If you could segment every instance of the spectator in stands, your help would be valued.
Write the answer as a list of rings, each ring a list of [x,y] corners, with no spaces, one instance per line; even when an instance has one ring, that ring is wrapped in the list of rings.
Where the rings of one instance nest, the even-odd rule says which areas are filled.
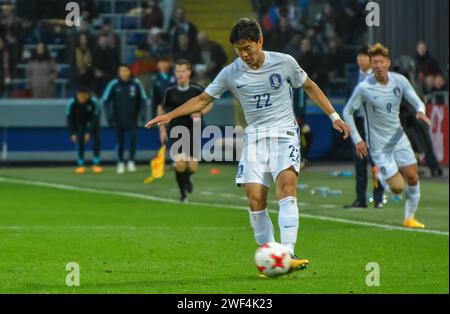
[[[71,98],[69,101],[66,113],[70,134],[70,138],[72,142],[77,144],[77,168],[75,169],[75,173],[82,174],[86,172],[85,163],[85,146],[89,140],[93,139],[93,156],[94,154],[92,170],[95,173],[102,173],[103,169],[100,165],[100,117],[101,107],[97,98],[92,95],[88,88],[78,87],[75,97]]]
[[[66,34],[66,27],[64,23],[64,22],[59,21],[57,22],[47,23],[43,23],[40,30],[41,30],[41,38],[43,42],[49,45],[54,44],[60,45],[65,43],[67,41]]]
[[[358,4],[355,0],[348,1],[343,8],[339,11],[335,25],[335,29],[338,36],[342,39],[344,44],[354,44],[358,42],[360,37],[366,31],[365,15],[362,8]]]
[[[37,43],[36,49],[29,61],[27,68],[27,81],[28,85],[31,90],[31,94],[33,98],[51,98],[55,96],[55,81],[57,77],[57,70],[55,62],[50,55],[46,46],[43,42]]]
[[[338,17],[338,16],[336,12],[338,11],[332,6],[331,2],[326,2],[323,7],[321,12],[317,17],[317,23],[319,28],[319,32],[323,34],[328,38],[332,38],[332,37],[336,36],[336,34],[335,30]]]
[[[79,42],[79,37],[84,34],[88,39],[89,46],[92,47],[95,45],[95,40],[94,33],[91,28],[91,24],[86,20],[81,20],[80,27],[70,29],[67,38],[67,54],[68,58],[67,62],[72,65],[74,62],[73,58],[74,56],[73,52],[77,46]]]
[[[445,77],[440,73],[437,73],[434,80],[434,85],[432,89],[432,91],[448,91],[448,84],[446,81]]]
[[[94,81],[94,91],[97,95],[101,95],[104,89],[108,82],[114,78],[117,69],[120,62],[117,57],[116,51],[109,46],[107,37],[101,34],[97,39],[97,44],[95,48],[93,53]]]
[[[143,9],[143,14],[141,22],[141,25],[143,28],[150,29],[154,27],[162,28],[163,26],[163,13],[155,0],[151,0],[149,1],[148,1]]]
[[[219,73],[226,63],[228,59],[227,55],[223,48],[220,44],[209,39],[206,32],[199,32],[198,37],[198,41],[200,53],[201,63],[205,65],[206,71],[206,77],[211,81]]]
[[[156,27],[151,29],[149,33],[147,42],[150,55],[151,56],[156,59],[163,57],[172,55],[172,50],[170,46],[169,41],[166,35],[168,35],[161,29]]]
[[[298,60],[299,64],[302,64],[302,67],[315,82],[317,80],[317,76],[321,66],[321,61],[317,54],[312,51],[310,40],[305,38],[301,41],[300,48],[300,59]]]
[[[420,78],[418,79],[422,80],[429,75],[433,75],[441,72],[438,62],[431,56],[426,43],[423,41],[419,41],[417,45],[417,54],[415,59],[416,61],[416,67]]]
[[[172,23],[170,32],[172,40],[172,47],[173,51],[178,51],[180,47],[179,46],[179,34],[187,34],[188,39],[192,46],[196,45],[198,30],[196,26],[192,23],[186,20],[186,13],[185,9],[181,7],[177,7],[175,11],[174,17]]]
[[[96,18],[99,14],[99,10],[97,6],[97,1],[87,0],[77,0],[76,2],[79,4],[81,13],[81,19],[91,21]]]
[[[312,52],[319,55],[324,55],[327,49],[327,47],[326,42],[328,37],[324,36],[324,34],[320,32],[319,32],[317,28],[308,28],[306,32],[305,38],[308,39],[311,47]]]
[[[164,32],[169,32],[172,20],[172,15],[173,15],[176,4],[176,0],[159,0],[159,7],[160,7],[162,11],[164,16],[163,21],[163,27],[162,27]]]
[[[304,32],[307,26],[305,23],[304,18],[306,9],[299,5],[299,3],[304,3],[308,1],[303,1],[289,0],[287,4],[285,9],[286,13],[286,17],[290,26],[297,31]],[[281,25],[281,18],[280,20],[280,27]]]
[[[322,12],[323,8],[323,0],[306,0],[308,1],[304,1],[304,3],[302,6],[302,17],[304,21],[305,25],[309,26],[312,25],[317,22]]]
[[[14,10],[14,5],[10,2],[6,2],[1,6],[0,27],[0,37],[2,37],[8,47],[11,61],[11,73],[14,73],[16,64],[20,58],[21,54],[19,50],[18,40],[19,36],[18,31],[20,27],[20,22],[19,18],[15,15]]]
[[[152,106],[151,113],[152,117],[155,117],[157,112],[156,110],[158,107],[163,105],[163,100],[166,89],[171,86],[176,84],[176,79],[174,75],[171,71],[171,59],[168,57],[159,57],[157,64],[158,70],[158,74],[154,77],[152,85]]]
[[[23,51],[23,47],[26,43],[30,43],[35,42],[36,30],[32,21],[28,19],[22,18],[20,22],[19,28],[18,31],[18,49],[19,51]]]
[[[291,39],[287,44],[282,51],[284,53],[291,55],[294,59],[299,60],[300,60],[301,55],[300,54],[299,48],[301,44],[302,39],[303,39],[301,35],[299,34],[294,34]]]
[[[125,135],[128,133],[130,141],[129,156],[127,166],[127,170],[131,172],[136,172],[135,157],[137,145],[137,133],[138,121],[140,117],[145,122],[147,96],[142,84],[138,79],[133,77],[129,66],[123,64],[119,66],[118,74],[118,78],[111,81],[107,86],[103,94],[102,99],[105,110],[110,126],[116,129],[117,135],[118,154],[117,173],[122,175],[125,171],[124,155],[125,147]]]
[[[72,66],[72,76],[73,78],[72,83],[76,86],[84,86],[92,88],[93,84],[94,77],[93,58],[93,51],[89,44],[87,36],[81,33],[77,47],[75,48]]]
[[[4,97],[5,93],[9,88],[8,88],[11,83],[11,61],[10,54],[6,45],[5,41],[0,36],[0,97]]]
[[[444,92],[448,91],[448,86],[445,78],[441,73],[434,75],[431,74],[426,77],[425,80],[421,86],[424,98],[426,103],[441,104],[445,104],[447,101],[445,95],[441,93],[439,94],[435,92]]]
[[[191,64],[194,69],[195,65],[201,63],[202,61],[198,48],[196,45],[192,44],[189,35],[186,33],[180,33],[178,36],[178,48],[175,50],[174,55],[174,59],[176,60],[183,59],[188,60]]]
[[[344,78],[344,65],[345,63],[343,50],[338,38],[332,38],[329,40],[328,51],[324,56],[325,70],[330,78]]]
[[[280,24],[278,28],[275,28],[269,31],[265,35],[265,46],[267,50],[273,51],[277,51],[281,52],[284,48],[290,41],[292,37],[296,31],[289,24],[289,19],[285,16],[280,16]]]
[[[114,32],[112,22],[109,20],[104,20],[104,21],[98,34],[98,36],[106,36],[108,43],[109,47],[115,50],[117,55],[117,57],[120,61],[121,51],[121,42],[119,36]]]
[[[419,77],[419,81],[422,78],[421,84],[422,90],[421,90],[424,96],[425,96],[431,93],[434,86],[434,75],[430,74],[423,78],[423,76]]]

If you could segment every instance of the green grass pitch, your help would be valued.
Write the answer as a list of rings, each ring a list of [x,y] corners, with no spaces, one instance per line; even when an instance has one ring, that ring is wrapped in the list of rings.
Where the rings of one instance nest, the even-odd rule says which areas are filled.
[[[384,209],[342,210],[342,205],[354,199],[354,178],[331,178],[326,169],[308,168],[301,174],[299,183],[308,184],[308,189],[299,192],[300,212],[300,227],[297,255],[310,259],[310,267],[303,271],[272,279],[258,279],[252,256],[256,247],[250,226],[243,192],[234,186],[235,167],[202,164],[194,179],[195,189],[188,204],[179,204],[173,172],[170,166],[164,178],[149,185],[142,184],[149,172],[148,167],[140,166],[138,172],[119,176],[114,173],[114,168],[107,168],[104,174],[75,175],[72,168],[18,168],[0,169],[0,293],[449,293],[449,205],[448,182],[422,181],[422,199],[418,218],[427,225],[427,233],[402,229],[403,203],[388,202]],[[80,287],[68,287],[65,283],[67,272],[65,268],[70,261],[80,265]],[[380,265],[380,286],[370,287],[366,285],[366,266],[371,261]],[[310,193],[310,189],[319,186],[342,189],[342,196],[324,198]],[[273,222],[277,230],[277,202],[271,190],[269,205]],[[209,170],[216,166],[222,171],[217,175],[210,175]]]

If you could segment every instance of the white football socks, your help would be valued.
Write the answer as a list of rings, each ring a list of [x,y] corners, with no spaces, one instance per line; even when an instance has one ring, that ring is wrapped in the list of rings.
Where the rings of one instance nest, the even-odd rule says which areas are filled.
[[[256,212],[249,211],[250,217],[250,223],[253,229],[256,241],[259,246],[268,242],[274,242],[274,230],[272,222],[266,208],[264,210]]]
[[[407,185],[405,191],[405,220],[408,219],[413,218],[417,210],[420,199],[421,194],[420,193],[420,182],[418,182],[416,186],[411,186]]]
[[[297,201],[295,197],[291,196],[284,198],[279,201],[279,213],[278,220],[280,231],[281,244],[282,244],[289,250],[291,254],[294,254],[294,250],[297,238],[298,231],[299,227],[299,215]]]

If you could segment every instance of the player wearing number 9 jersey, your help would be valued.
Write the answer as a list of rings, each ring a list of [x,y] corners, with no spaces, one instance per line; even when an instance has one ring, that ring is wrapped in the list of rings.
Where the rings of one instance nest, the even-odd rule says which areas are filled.
[[[261,28],[257,22],[245,18],[240,20],[231,28],[230,41],[239,57],[231,64],[225,67],[201,95],[193,98],[173,111],[157,117],[147,123],[146,127],[167,124],[174,118],[202,110],[212,101],[220,97],[224,92],[229,91],[237,98],[243,108],[248,126],[245,131],[244,146],[236,177],[236,183],[244,188],[248,199],[250,220],[257,244],[261,245],[268,242],[274,242],[274,229],[267,210],[267,195],[270,179],[275,181],[279,206],[279,214],[278,218],[281,242],[293,256],[291,270],[301,269],[310,264],[308,260],[297,258],[294,253],[299,225],[299,216],[296,196],[300,154],[299,132],[293,111],[292,88],[302,87],[310,98],[332,119],[334,128],[344,134],[344,139],[349,136],[349,127],[343,122],[319,87],[312,81],[291,56],[279,53],[263,51],[263,38]]]
[[[365,157],[370,150],[370,155],[375,164],[379,167],[382,178],[387,184],[392,192],[398,194],[405,190],[406,201],[405,208],[404,226],[423,229],[424,225],[416,220],[415,216],[420,198],[420,189],[417,162],[409,141],[401,125],[399,115],[402,96],[416,109],[418,118],[428,121],[425,112],[425,106],[415,92],[409,81],[401,74],[389,72],[390,60],[387,47],[377,44],[370,48],[369,53],[374,74],[358,85],[345,107],[344,112],[344,118],[351,128],[351,137],[355,144],[358,157]],[[359,134],[353,118],[353,113],[360,109],[364,111],[366,134],[365,142]],[[406,189],[403,177],[407,180]]]

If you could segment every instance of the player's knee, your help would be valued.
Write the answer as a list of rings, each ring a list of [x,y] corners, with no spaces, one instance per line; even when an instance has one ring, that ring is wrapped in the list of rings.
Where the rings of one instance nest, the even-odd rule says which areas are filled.
[[[296,196],[296,188],[295,184],[287,183],[283,183],[285,184],[281,184],[277,190],[277,197],[278,199],[282,199],[289,196]]]
[[[249,195],[248,198],[248,202],[249,206],[252,211],[262,210],[266,208],[267,207],[267,203],[265,199],[263,197],[254,195]]]
[[[395,194],[399,194],[403,192],[404,188],[404,183],[403,179],[399,179],[394,182],[391,183],[390,186],[391,191]]]
[[[409,186],[416,186],[419,181],[419,177],[418,174],[414,174],[414,175],[407,176],[407,178],[406,179]]]

